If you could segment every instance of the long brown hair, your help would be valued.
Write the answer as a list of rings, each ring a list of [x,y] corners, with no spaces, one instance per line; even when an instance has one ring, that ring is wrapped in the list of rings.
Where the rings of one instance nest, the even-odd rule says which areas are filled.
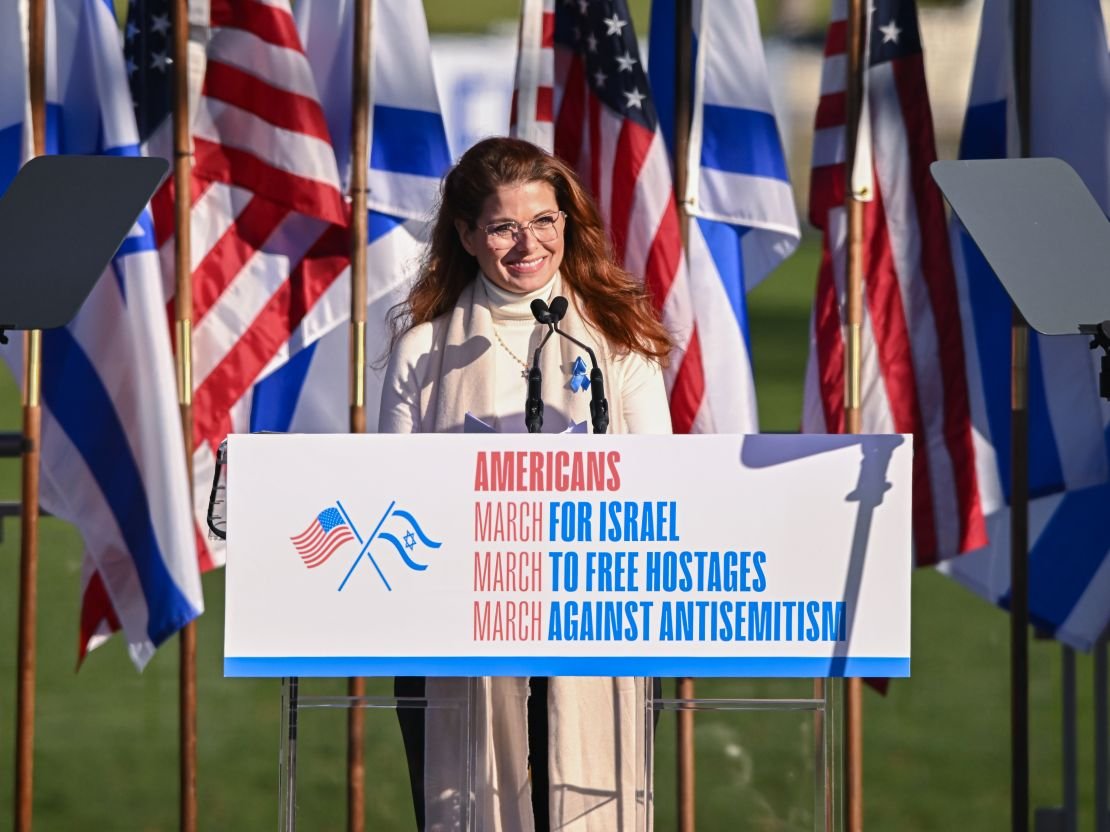
[[[473,229],[488,197],[500,187],[538,181],[547,182],[555,191],[558,207],[566,213],[564,255],[559,274],[573,292],[589,322],[615,346],[618,355],[634,351],[665,365],[673,342],[659,320],[644,286],[616,263],[598,209],[573,172],[565,163],[526,141],[501,137],[483,140],[467,151],[445,178],[430,245],[417,278],[406,300],[390,312],[393,342],[406,330],[435,318],[453,308],[464,288],[477,276],[478,260],[464,249],[455,226],[460,219]]]

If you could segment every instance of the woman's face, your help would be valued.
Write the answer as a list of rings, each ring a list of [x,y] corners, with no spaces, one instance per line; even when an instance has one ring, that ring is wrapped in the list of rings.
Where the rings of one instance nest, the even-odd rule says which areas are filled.
[[[565,218],[557,214],[559,209],[554,188],[545,181],[531,181],[500,187],[486,199],[483,210],[472,229],[465,222],[457,221],[456,227],[464,248],[477,259],[484,274],[498,286],[512,293],[526,294],[545,285],[560,267],[564,251]],[[546,241],[537,239],[536,232],[542,225],[548,226],[539,236],[550,236],[552,229],[556,232],[553,239]],[[523,226],[541,217],[542,221],[529,229]],[[556,214],[554,230],[551,226],[551,214]],[[506,233],[515,229],[506,223],[516,223],[515,233]]]

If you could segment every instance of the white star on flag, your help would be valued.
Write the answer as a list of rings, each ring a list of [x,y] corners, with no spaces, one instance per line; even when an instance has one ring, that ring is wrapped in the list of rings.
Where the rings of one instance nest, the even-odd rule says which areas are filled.
[[[165,72],[172,61],[165,51],[159,53],[155,53],[152,57],[151,67],[160,71]]]
[[[625,91],[624,94],[627,100],[626,108],[631,108],[633,107],[642,109],[641,102],[647,97],[637,89],[633,89],[632,91]]]
[[[597,38],[591,33],[587,37],[587,44],[588,48],[591,53],[596,53],[598,44]]]
[[[900,35],[902,31],[898,26],[895,20],[892,19],[886,26],[880,26],[879,29],[883,34],[883,43],[892,43],[897,44]]]
[[[623,27],[627,25],[627,21],[621,20],[618,15],[614,14],[613,18],[604,18],[603,21],[606,25],[607,29],[606,35],[615,35],[619,36]]]
[[[170,25],[170,20],[168,15],[157,15],[152,18],[151,27],[152,31],[164,34],[168,32]]]
[[[633,71],[633,67],[637,62],[637,60],[631,56],[630,52],[626,51],[626,53],[622,56],[617,55],[615,59],[619,67],[619,71],[624,72],[624,71],[631,72]]]
[[[603,88],[607,79],[607,75],[600,69],[594,73],[594,77],[597,88]]]

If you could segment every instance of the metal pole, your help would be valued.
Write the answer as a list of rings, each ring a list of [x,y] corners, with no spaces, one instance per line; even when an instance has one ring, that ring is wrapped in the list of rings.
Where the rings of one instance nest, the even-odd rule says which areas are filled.
[[[1110,719],[1110,697],[1108,697],[1108,645],[1110,641],[1105,635],[1095,644],[1094,657],[1095,759],[1094,771],[1095,777],[1095,832],[1110,832],[1110,799],[1107,794],[1110,789],[1110,731],[1107,726]]]
[[[350,176],[351,221],[350,279],[351,283],[350,334],[350,432],[365,433],[367,424],[365,399],[367,276],[367,173],[369,161],[370,79],[371,69],[372,0],[356,0],[355,7]],[[354,701],[347,711],[348,720],[347,795],[349,832],[363,832],[365,812],[364,713],[360,703]],[[352,677],[348,682],[348,696],[359,699],[365,695],[365,679]]]
[[[189,25],[187,0],[175,0],[173,7],[173,169],[175,201],[175,350],[178,397],[190,493],[193,485],[192,350],[191,338],[192,298],[191,271],[191,145],[188,94],[188,59]],[[191,622],[179,631],[179,820],[181,832],[194,832],[197,828],[197,742],[196,623]]]
[[[1028,367],[1029,328],[1015,306],[1012,311],[1011,380],[1011,491],[1010,497],[1011,571],[1011,730],[1012,753],[1011,768],[1012,829],[1016,832],[1027,832],[1029,825],[1028,648],[1028,589],[1027,564],[1028,542]],[[1030,79],[1031,11],[1030,0],[1013,0],[1013,51],[1014,83],[1021,157],[1030,155]]]
[[[846,200],[848,249],[847,254],[847,326],[848,334],[846,372],[845,424],[847,433],[859,433],[861,429],[861,342],[863,314],[863,270],[864,206],[855,196],[851,187],[863,93],[863,58],[866,14],[861,0],[849,0],[847,24],[848,48],[846,91]],[[862,684],[859,678],[845,679],[844,736],[847,832],[860,832],[863,827],[863,743]]]
[[[32,823],[35,701],[39,488],[41,428],[41,331],[33,330],[25,333],[23,360],[23,431],[26,443],[22,459],[22,495],[17,677],[17,736],[16,740],[14,828],[16,832],[29,832]],[[32,0],[29,6],[29,79],[34,156],[45,154],[45,0]]]
[[[1078,832],[1078,780],[1076,660],[1075,650],[1068,646],[1062,646],[1062,722],[1063,790],[1064,826],[1065,832]]]
[[[692,47],[693,29],[691,0],[675,0],[675,90],[674,157],[673,161],[675,194],[683,249],[687,248],[690,221],[685,200],[688,177],[688,152],[692,105]],[[678,832],[694,832],[696,825],[696,764],[693,710],[680,707],[676,712],[677,784]],[[693,678],[684,677],[676,679],[676,699],[692,699],[696,693]]]

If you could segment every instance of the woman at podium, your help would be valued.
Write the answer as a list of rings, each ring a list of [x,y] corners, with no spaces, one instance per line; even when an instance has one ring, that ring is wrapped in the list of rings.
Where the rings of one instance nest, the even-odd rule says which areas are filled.
[[[407,299],[394,310],[392,343],[379,420],[380,432],[460,432],[471,429],[524,433],[528,377],[532,355],[549,328],[538,325],[529,305],[563,296],[570,302],[559,328],[593,348],[604,375],[612,433],[670,433],[671,427],[662,371],[672,345],[642,285],[615,263],[599,211],[569,166],[535,146],[517,139],[493,138],[473,146],[446,176],[428,253]],[[475,829],[509,832],[552,829],[631,832],[637,820],[636,785],[643,767],[643,683],[632,678],[497,678],[476,680],[472,740],[477,748]],[[457,735],[456,711],[432,709],[400,711],[419,829],[456,829],[461,761],[444,737]],[[588,359],[569,339],[554,336],[541,352],[544,433],[576,431],[589,422]],[[467,680],[446,678],[397,678],[398,696],[461,697],[467,692]]]

